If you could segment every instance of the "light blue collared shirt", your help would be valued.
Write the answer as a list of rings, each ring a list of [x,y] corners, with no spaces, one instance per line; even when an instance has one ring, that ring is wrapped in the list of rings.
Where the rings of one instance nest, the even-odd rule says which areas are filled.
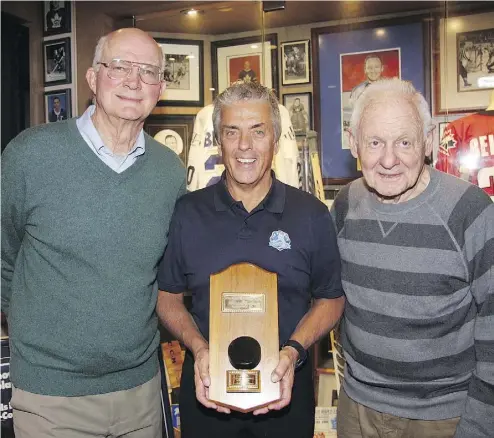
[[[93,152],[108,166],[117,173],[120,173],[129,168],[137,159],[141,155],[145,154],[145,140],[143,130],[141,129],[134,146],[127,155],[116,155],[109,149],[105,146],[101,138],[92,121],[91,117],[95,110],[95,106],[91,104],[81,117],[76,120],[77,127],[80,133]]]

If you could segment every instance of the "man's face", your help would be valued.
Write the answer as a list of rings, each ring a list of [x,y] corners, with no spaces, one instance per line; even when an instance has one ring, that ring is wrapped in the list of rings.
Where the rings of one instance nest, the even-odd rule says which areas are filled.
[[[253,101],[241,101],[229,106],[224,107],[222,111],[222,119],[220,135],[221,151],[226,171],[227,182],[230,186],[236,186],[240,188],[254,187],[269,180],[273,156],[279,146],[275,143],[274,132],[272,124],[270,106],[267,102]]]
[[[175,137],[170,135],[165,138],[165,145],[173,150],[176,150],[177,146],[177,141]]]
[[[165,86],[165,82],[155,85],[150,85],[145,83],[140,79],[137,67],[134,67],[129,77],[124,79],[111,79],[108,75],[108,68],[100,64],[98,72],[91,68],[89,69],[86,77],[91,88],[96,97],[96,103],[97,109],[102,110],[111,117],[131,121],[144,120],[155,106]],[[159,49],[150,37],[133,29],[127,29],[117,32],[112,35],[103,53],[101,61],[108,62],[116,58],[133,62],[153,65],[161,67]]]
[[[60,100],[58,98],[54,98],[53,102],[54,110],[58,112],[60,109]]]
[[[364,178],[368,186],[389,202],[401,202],[419,194],[421,189],[417,186],[417,182],[424,169],[424,158],[432,152],[432,131],[424,139],[422,124],[418,113],[413,104],[401,96],[392,95],[369,105],[363,112],[357,139],[350,134],[350,144],[352,155],[360,160]]]
[[[244,70],[248,71],[249,69],[250,71],[250,62],[248,61],[247,60],[244,64]]]
[[[294,106],[296,107],[300,106],[300,99],[298,98],[297,97],[294,101]]]
[[[369,81],[373,82],[379,80],[381,77],[383,71],[383,67],[380,59],[378,58],[373,58],[375,57],[367,59],[367,60],[365,64],[365,73]]]

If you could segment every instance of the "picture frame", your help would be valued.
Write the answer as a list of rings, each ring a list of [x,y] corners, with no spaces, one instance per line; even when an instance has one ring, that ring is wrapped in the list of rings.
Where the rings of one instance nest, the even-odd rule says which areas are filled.
[[[440,17],[436,21],[434,38],[436,45],[433,58],[434,76],[434,114],[439,115],[450,113],[468,113],[483,109],[488,106],[490,94],[494,88],[494,64],[487,68],[490,59],[487,49],[494,45],[494,11],[472,13],[467,15],[453,15],[447,18]]]
[[[43,42],[43,60],[44,82],[44,86],[71,84],[71,50],[70,37],[49,40]]]
[[[164,145],[164,147],[168,147],[174,151],[186,166],[187,164],[190,146],[192,140],[195,117],[194,115],[180,115],[158,114],[152,114],[146,118],[144,125],[144,130],[151,136]]]
[[[166,83],[166,89],[160,97],[157,106],[169,106],[204,107],[204,49],[202,40],[169,39],[155,38],[158,44],[162,49],[165,60],[165,67],[164,76]]]
[[[258,36],[216,41],[211,43],[213,98],[224,90],[233,83],[239,80],[255,80],[274,91],[278,96],[278,46],[276,34],[269,34],[264,37],[264,47],[262,44],[262,38]]]
[[[282,85],[307,84],[311,82],[311,71],[310,44],[310,40],[300,40],[298,41],[291,41],[281,43]]]
[[[345,55],[372,53],[399,49],[399,70],[401,78],[410,82],[430,101],[430,53],[429,49],[430,33],[430,23],[425,15],[407,17],[325,27],[312,29],[311,36],[313,63],[314,93],[314,127],[318,134],[318,141],[323,181],[324,185],[344,185],[362,176],[358,161],[351,155],[351,151],[344,146],[343,136],[349,134],[344,125],[342,68]]]
[[[306,134],[308,130],[313,129],[312,104],[312,92],[304,92],[300,93],[283,93],[283,104],[288,110],[293,129],[296,135],[301,134]]]
[[[71,32],[71,1],[42,1],[43,31],[43,36],[49,36],[62,34]]]
[[[60,89],[44,92],[45,110],[45,123],[51,123],[66,120],[72,118],[72,108],[71,91],[70,87],[65,89]]]

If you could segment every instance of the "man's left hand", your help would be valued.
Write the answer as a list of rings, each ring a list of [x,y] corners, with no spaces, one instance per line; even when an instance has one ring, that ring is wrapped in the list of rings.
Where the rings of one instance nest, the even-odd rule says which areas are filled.
[[[278,401],[274,402],[263,408],[255,410],[252,414],[256,415],[265,414],[272,410],[280,410],[287,406],[290,403],[294,378],[296,357],[297,353],[293,354],[294,349],[290,348],[285,348],[280,351],[280,358],[277,366],[271,376],[271,380],[275,383],[280,382],[281,397]]]

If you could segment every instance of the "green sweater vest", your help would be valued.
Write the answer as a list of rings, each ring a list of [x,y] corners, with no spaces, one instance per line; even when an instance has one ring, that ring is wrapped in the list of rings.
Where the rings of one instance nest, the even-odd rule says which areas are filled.
[[[184,192],[185,176],[183,165],[175,154],[146,135],[146,152],[129,168],[119,175],[105,165],[86,144],[76,127],[75,118],[65,122],[40,126],[24,131],[8,145],[2,157],[2,310],[8,314],[11,349],[11,380],[16,387],[30,392],[49,395],[70,396],[106,393],[135,387],[149,380],[157,373],[158,365],[156,351],[159,344],[158,322],[155,310],[157,295],[156,271],[167,242],[168,227],[176,199]]]

